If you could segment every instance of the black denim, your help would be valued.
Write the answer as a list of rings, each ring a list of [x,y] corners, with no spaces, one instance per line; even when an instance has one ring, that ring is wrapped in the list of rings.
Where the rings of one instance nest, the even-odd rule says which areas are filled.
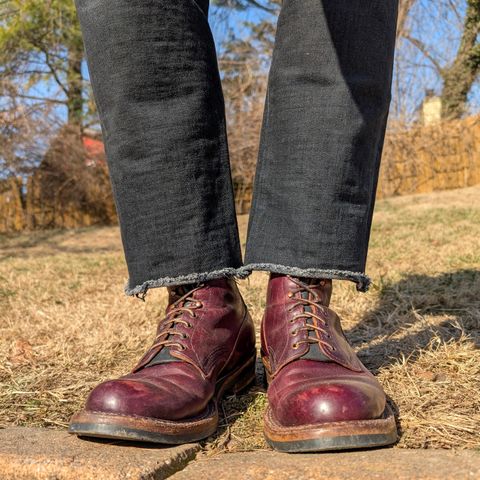
[[[370,280],[364,273],[376,186],[390,96],[398,0],[284,0],[280,14],[268,88],[244,267],[241,260],[226,137],[224,103],[214,45],[208,22],[208,0],[76,0],[94,94],[99,112],[129,273],[128,294],[143,294],[151,287],[197,282],[223,276],[245,276],[255,269],[304,276],[355,280],[358,290],[365,290]]]

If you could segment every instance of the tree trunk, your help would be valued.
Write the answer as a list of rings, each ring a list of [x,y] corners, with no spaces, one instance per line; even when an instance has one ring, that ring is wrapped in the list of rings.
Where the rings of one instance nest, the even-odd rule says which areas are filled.
[[[475,77],[470,70],[460,63],[460,64],[453,66],[447,70],[443,77],[444,84],[441,96],[442,104],[442,118],[449,119],[456,119],[462,117],[466,110],[468,94],[475,79]]]
[[[477,42],[477,38],[480,33],[480,0],[468,0],[462,36],[460,44],[455,60],[449,67],[442,69],[441,75],[443,79],[443,88],[441,96],[442,102],[442,117],[448,119],[460,118],[465,113],[468,95],[479,71],[480,63],[480,47]]]
[[[67,95],[68,123],[69,125],[79,129],[80,132],[82,128],[83,110],[83,79],[81,69],[82,68],[83,52],[82,48],[76,47],[71,47],[68,56],[68,62],[67,85],[68,91]]]

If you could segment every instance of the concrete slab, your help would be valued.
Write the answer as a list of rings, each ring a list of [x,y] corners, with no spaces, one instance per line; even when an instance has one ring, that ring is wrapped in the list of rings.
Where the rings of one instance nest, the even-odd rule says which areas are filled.
[[[186,468],[172,476],[170,480],[205,480],[209,479],[222,480],[346,480],[371,480],[375,479],[396,480],[469,480],[480,479],[480,451],[416,450],[394,449],[312,454],[289,454],[264,451],[224,454],[208,458],[203,458],[189,464]]]
[[[194,444],[170,447],[160,447],[138,444],[128,444],[112,441],[82,440],[66,432],[35,428],[7,428],[0,430],[0,479],[5,480],[129,480],[160,480],[168,477],[183,467],[195,457],[196,451],[200,448],[198,444]]]

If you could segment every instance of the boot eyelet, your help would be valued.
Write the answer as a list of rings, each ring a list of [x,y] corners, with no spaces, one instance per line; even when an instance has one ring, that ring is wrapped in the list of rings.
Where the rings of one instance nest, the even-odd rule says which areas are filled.
[[[203,307],[203,304],[199,301],[197,301],[195,305],[197,308]]]
[[[182,333],[182,338],[185,339],[189,338],[188,337],[188,335],[184,333],[183,335]]]
[[[299,347],[298,343],[294,343],[292,346],[292,348],[296,350],[296,349],[300,348]]]
[[[298,333],[298,331],[296,330],[292,330],[291,333],[292,336],[296,336]]]
[[[187,324],[187,328],[191,328],[194,326],[192,324],[188,322]]]
[[[292,293],[294,292],[289,291],[287,295],[289,297],[287,298],[292,298],[294,294]]]

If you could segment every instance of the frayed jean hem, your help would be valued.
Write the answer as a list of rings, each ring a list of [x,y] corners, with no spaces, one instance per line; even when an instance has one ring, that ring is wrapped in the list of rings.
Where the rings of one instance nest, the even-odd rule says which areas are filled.
[[[350,271],[333,269],[301,268],[274,264],[266,263],[251,263],[246,265],[245,265],[238,270],[241,275],[245,274],[246,277],[254,270],[266,271],[276,273],[295,276],[296,277],[319,278],[329,279],[348,280],[356,283],[357,291],[366,292],[371,284],[370,278],[363,273]]]
[[[251,272],[237,268],[225,268],[223,269],[200,273],[195,273],[173,277],[164,277],[152,280],[148,280],[141,284],[134,287],[130,287],[129,282],[125,287],[125,294],[129,296],[136,296],[142,299],[146,296],[147,292],[150,288],[155,288],[173,286],[195,283],[199,283],[221,278],[237,278],[241,279],[249,276]]]

